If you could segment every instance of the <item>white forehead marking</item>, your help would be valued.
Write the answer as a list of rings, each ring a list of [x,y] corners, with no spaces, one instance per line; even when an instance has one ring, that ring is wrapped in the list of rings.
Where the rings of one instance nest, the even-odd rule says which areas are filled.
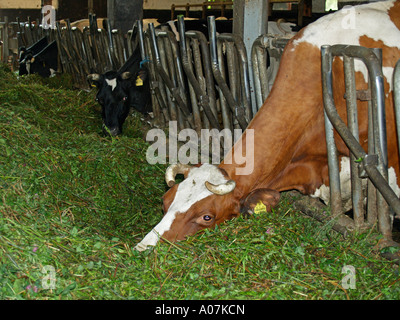
[[[114,90],[117,85],[117,79],[115,78],[113,79],[105,79],[108,85],[111,86],[112,91]]]
[[[227,180],[216,166],[209,164],[204,164],[200,167],[191,169],[187,178],[179,184],[175,197],[163,219],[154,227],[136,247],[136,249],[140,251],[145,250],[149,246],[155,246],[159,239],[165,232],[169,230],[175,218],[178,213],[184,213],[195,203],[213,194],[205,186],[205,182],[208,181],[214,184],[221,184],[227,182]]]
[[[388,14],[389,9],[394,5],[394,1],[382,1],[351,7],[346,7],[332,14],[324,16],[308,26],[304,31],[303,36],[293,42],[294,46],[293,50],[300,42],[306,42],[316,46],[319,48],[323,45],[347,44],[350,45],[360,45],[359,39],[364,35],[376,41],[382,41],[387,47],[396,47],[400,49],[400,32],[390,18]],[[362,61],[355,59],[355,71],[360,71],[367,80],[367,69]],[[383,67],[384,75],[390,86],[390,90],[392,90],[392,80],[393,68],[389,67]]]

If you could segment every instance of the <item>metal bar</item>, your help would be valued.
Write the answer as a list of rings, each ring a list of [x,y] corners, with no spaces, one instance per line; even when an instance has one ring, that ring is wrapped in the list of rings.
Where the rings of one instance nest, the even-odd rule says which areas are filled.
[[[245,45],[241,37],[237,35],[233,34],[220,34],[217,38],[224,41],[233,42],[235,46],[237,52],[237,56],[239,60],[239,65],[240,77],[242,81],[240,86],[242,89],[242,102],[243,106],[242,106],[245,110],[245,115],[247,123],[249,122],[252,117],[251,97],[250,90],[249,72],[248,63],[248,59]]]
[[[215,21],[215,17],[211,16],[208,19],[209,36],[210,44],[210,53],[213,73],[214,77],[218,84],[225,97],[232,112],[236,118],[240,126],[244,130],[247,126],[247,122],[245,116],[245,112],[242,107],[238,105],[238,104],[233,97],[220,71],[217,55],[217,43]]]
[[[334,217],[342,215],[343,211],[341,195],[340,178],[339,172],[338,155],[336,145],[334,139],[334,132],[333,127],[324,109],[325,131],[327,146],[327,151],[329,174],[330,196],[330,201],[331,213]],[[324,89],[326,84],[323,84]]]
[[[83,45],[85,53],[86,60],[90,71],[91,73],[95,71],[95,64],[92,49],[91,51],[90,40],[90,29],[87,27],[85,27],[82,34],[83,38]]]
[[[222,113],[224,124],[224,128],[227,128],[233,131],[234,128],[240,128],[240,127],[237,120],[233,115],[234,114],[229,106],[227,101],[221,88],[218,85],[218,90],[220,98],[221,111]],[[225,82],[227,81],[226,76],[226,67],[224,61],[225,61],[223,51],[222,44],[221,42],[217,42],[217,57],[219,65],[219,69],[223,79]]]
[[[262,93],[261,84],[262,83],[261,79],[261,75],[258,56],[258,51],[260,50],[260,46],[259,44],[261,41],[260,37],[254,41],[251,51],[251,55],[253,71],[253,79],[255,95],[256,103],[256,109],[253,108],[253,114],[254,114],[260,109],[263,104],[264,100],[265,100]],[[267,79],[263,79],[263,81],[267,81]]]
[[[98,32],[97,19],[95,14],[89,14],[89,24],[90,38],[89,36],[92,53],[94,59],[93,63],[95,71],[99,73],[103,71],[103,68],[99,51],[97,44],[98,44],[99,37]]]
[[[394,101],[395,113],[396,121],[397,137],[399,156],[400,154],[400,59],[396,64],[393,77],[394,87],[393,94],[394,92]]]
[[[196,133],[197,131],[198,136],[201,136],[202,123],[201,118],[201,113],[200,108],[198,104],[198,99],[193,87],[193,86],[189,80],[188,86],[189,90],[189,95],[191,103],[194,121],[195,127]],[[185,38],[183,40],[181,36],[180,41],[185,41],[186,45],[185,55],[188,56],[192,57],[193,53],[192,54],[192,49],[190,45],[190,39]],[[189,72],[193,73],[193,65],[189,62],[186,66],[185,64],[184,57],[183,59],[184,54],[181,54],[182,58],[182,63],[186,74],[188,74],[187,68]],[[193,42],[197,42],[194,45],[195,48],[197,45],[197,51],[198,49],[198,41],[194,39]]]
[[[3,43],[2,47],[3,51],[3,63],[7,63],[9,54],[9,28],[8,17],[6,16],[4,17],[3,34]]]
[[[210,107],[209,102],[209,98],[206,92],[201,88],[200,84],[194,74],[187,54],[186,39],[184,21],[183,16],[178,17],[180,40],[180,49],[183,67],[190,83],[199,101],[199,105],[202,107],[208,118],[213,128],[221,129],[220,128],[217,118],[214,115]]]
[[[321,50],[322,64],[322,74],[324,97],[324,108],[330,121],[338,132],[349,149],[358,159],[362,159],[361,166],[367,173],[369,178],[395,212],[400,215],[400,201],[388,184],[384,177],[378,169],[375,164],[371,164],[368,160],[372,157],[367,154],[354,137],[343,121],[338,115],[333,98],[332,89],[332,56],[344,54],[355,57],[355,49],[350,46],[344,46],[338,45],[336,46],[322,46]],[[370,79],[376,79],[372,82],[377,86],[376,90],[383,89],[379,82],[379,69],[375,66],[369,69],[370,75]],[[361,55],[364,54],[363,59],[369,68],[372,60],[377,58],[371,56],[366,48],[359,47]],[[385,219],[380,222],[380,230],[383,234],[385,238],[392,235],[388,232],[387,223],[387,217],[382,217]],[[381,95],[377,94],[378,101]]]
[[[382,49],[377,49],[372,49],[375,56],[372,56],[368,61],[370,65],[368,69],[371,83],[371,93],[373,108],[374,133],[375,141],[375,152],[379,158],[378,166],[377,167],[380,173],[387,182],[388,178],[388,165],[387,142],[386,123],[385,106],[384,83],[382,68]],[[385,239],[392,239],[392,223],[389,211],[389,206],[380,192],[378,192],[376,197],[377,199],[378,223],[378,227]]]
[[[115,70],[119,69],[118,65],[118,61],[117,61],[115,49],[112,33],[111,25],[109,20],[107,19],[103,20],[105,21],[107,28],[106,32],[107,32],[108,45],[108,49],[107,51],[111,65],[112,69]]]
[[[343,56],[345,80],[347,113],[347,121],[349,129],[359,143],[358,117],[357,112],[357,95],[355,79],[354,62],[354,58],[351,58],[345,55]],[[363,200],[362,181],[358,174],[358,167],[356,161],[356,157],[351,152],[350,157],[351,181],[352,191],[353,215],[356,229],[360,229],[364,224],[364,211]]]
[[[165,122],[169,122],[171,119],[167,105],[164,100],[160,88],[161,84],[158,76],[155,69],[154,63],[147,63],[150,77],[150,86],[152,101],[153,109],[155,106],[161,110],[161,112],[158,116],[158,123],[161,127],[165,126]],[[150,60],[150,56],[153,60],[154,55],[152,51],[150,41],[150,37],[148,32],[143,32],[144,43],[145,47],[146,55]]]
[[[180,129],[184,128],[182,117],[179,117],[179,113],[181,112],[177,106],[176,101],[173,96],[157,68],[157,65],[155,65],[157,73],[157,76],[159,80],[161,92],[164,99],[168,104],[169,112],[171,116],[171,120],[178,121],[178,125]],[[160,67],[162,67],[167,77],[170,77],[169,73],[170,71],[169,65],[166,60],[165,44],[162,38],[157,38],[156,40],[158,53],[160,58]],[[157,59],[153,56],[153,61],[157,61]],[[154,49],[153,52],[154,54]]]
[[[368,195],[367,204],[367,220],[370,225],[375,225],[378,218],[377,195],[377,190],[370,179],[368,179],[367,190],[367,197]],[[371,153],[375,152],[375,147],[374,132],[373,128],[374,124],[373,119],[373,104],[370,98],[368,101],[368,149]],[[368,82],[368,91],[371,92],[371,84],[372,83]]]
[[[198,76],[203,70],[205,79],[205,85],[206,91],[208,95],[210,108],[215,118],[218,119],[218,113],[216,104],[215,91],[214,80],[211,68],[210,57],[208,45],[208,41],[203,33],[196,31],[187,31],[186,35],[194,40],[198,40],[200,46],[202,59],[201,62],[198,57],[200,53],[196,57],[196,51],[197,47],[193,47],[194,53],[194,61],[197,71]]]
[[[179,88],[177,88],[168,76],[163,67],[161,63],[161,59],[158,50],[154,25],[151,23],[149,24],[152,48],[154,55],[154,62],[157,70],[159,74],[168,88],[171,93],[173,97],[176,101],[180,109],[189,122],[193,126],[192,114],[190,112],[179,93]]]
[[[114,55],[116,59],[117,66],[117,70],[118,69],[123,65],[126,60],[126,55],[124,51],[124,47],[122,39],[120,30],[116,29],[115,29],[113,30],[112,31],[112,35],[114,46]]]

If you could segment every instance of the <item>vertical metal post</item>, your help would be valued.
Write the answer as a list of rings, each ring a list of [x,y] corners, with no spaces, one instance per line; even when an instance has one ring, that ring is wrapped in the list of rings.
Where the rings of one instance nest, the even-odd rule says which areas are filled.
[[[6,16],[4,17],[3,34],[3,46],[2,44],[3,50],[3,62],[6,63],[7,63],[8,58],[9,54],[9,28],[8,17]]]
[[[217,40],[215,22],[215,16],[209,16],[208,19],[209,36],[210,44],[210,51],[212,70],[216,81],[219,87],[223,93],[230,107],[240,126],[243,130],[247,127],[247,123],[245,111],[243,107],[238,105],[238,104],[233,97],[221,73],[218,60],[217,51]]]
[[[252,111],[253,115],[257,112],[256,99],[255,99],[253,79],[251,53],[252,45],[258,36],[267,33],[268,19],[268,11],[269,1],[261,0],[254,0],[250,1],[246,0],[235,0],[235,4],[233,7],[233,33],[242,37],[245,46],[247,50],[247,59],[249,63],[249,78],[251,91]]]
[[[348,125],[351,132],[357,141],[359,141],[358,119],[357,110],[357,101],[354,65],[354,59],[345,55],[343,56],[346,92],[347,115]],[[358,174],[358,166],[356,162],[356,158],[353,153],[350,153],[351,184],[351,191],[353,207],[354,220],[356,229],[360,229],[364,223],[364,212],[363,199],[362,182]]]
[[[324,109],[325,127],[327,146],[328,163],[329,173],[330,196],[331,212],[332,216],[335,217],[343,213],[341,194],[339,171],[337,148],[334,139],[334,132],[333,127]],[[322,78],[323,92],[332,90],[332,55],[330,46],[321,46],[322,70],[327,73],[327,76]],[[326,99],[328,95],[323,94],[325,104],[329,103]],[[328,93],[332,96],[332,91]]]
[[[396,121],[397,137],[398,145],[399,157],[400,155],[400,59],[396,64],[394,71],[393,79],[394,85],[394,91],[393,89],[394,95],[394,101],[395,113]]]
[[[386,121],[385,108],[384,81],[382,71],[382,49],[372,49],[377,59],[377,62],[371,65],[375,67],[369,68],[369,74],[371,85],[371,94],[373,106],[373,114],[375,146],[375,151],[379,158],[378,169],[383,178],[387,181],[388,179],[388,163],[387,144]],[[392,225],[389,212],[389,206],[381,192],[377,192],[377,199],[378,221],[378,227],[385,239],[392,239]]]

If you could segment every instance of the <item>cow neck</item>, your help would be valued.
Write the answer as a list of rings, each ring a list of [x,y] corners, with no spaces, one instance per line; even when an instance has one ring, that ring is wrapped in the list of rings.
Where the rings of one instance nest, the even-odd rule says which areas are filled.
[[[234,146],[220,165],[236,183],[236,193],[246,194],[258,188],[271,188],[280,191],[290,187],[285,185],[285,176],[293,158],[303,149],[302,145],[309,142],[311,135],[303,135],[308,127],[312,126],[315,121],[322,118],[322,96],[320,62],[320,52],[318,48],[307,43],[298,44],[294,50],[291,41],[287,47],[282,58],[286,63],[279,70],[273,89],[262,107],[253,119],[239,141]],[[236,163],[234,153],[242,143],[243,153],[249,158],[254,153],[254,170],[249,175],[237,175],[237,168],[245,166]],[[249,129],[254,129],[254,151],[251,145],[246,145],[246,136]],[[317,62],[310,65],[310,61]]]

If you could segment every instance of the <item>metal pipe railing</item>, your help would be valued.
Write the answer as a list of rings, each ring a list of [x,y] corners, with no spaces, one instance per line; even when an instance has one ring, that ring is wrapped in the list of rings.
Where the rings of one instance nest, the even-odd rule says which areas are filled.
[[[187,52],[187,47],[185,30],[184,21],[181,15],[178,19],[179,24],[180,44],[180,51],[182,60],[182,64],[186,75],[195,93],[198,100],[198,104],[204,111],[213,128],[221,129],[217,118],[215,112],[211,109],[209,96],[205,90],[203,89],[198,80],[194,74],[193,69],[190,64]],[[198,32],[192,32],[191,35],[195,38],[200,39],[200,42],[204,44],[206,40],[204,35]],[[200,118],[200,114],[196,113],[196,118]],[[206,50],[203,50],[203,54],[206,54]],[[204,59],[208,61],[207,57]],[[209,80],[211,78],[208,76]]]
[[[276,75],[280,60],[280,58],[286,45],[291,38],[287,36],[278,38],[273,35],[262,35],[255,40],[252,46],[252,52],[251,57],[253,69],[253,79],[256,101],[252,111],[254,115],[261,107],[268,96]],[[267,63],[268,57],[270,60],[270,70],[268,70]],[[276,63],[271,63],[274,59]]]
[[[247,118],[250,116],[246,111],[243,106],[239,105],[237,101],[234,98],[221,72],[218,59],[217,52],[217,40],[215,22],[215,17],[212,16],[208,17],[209,38],[210,44],[210,48],[211,64],[214,77],[226,100],[232,112],[238,123],[243,130],[247,127],[248,121],[251,119]],[[245,77],[246,73],[242,70],[242,73]],[[245,84],[249,82],[245,80]],[[248,78],[248,72],[247,74],[247,80]],[[246,57],[247,60],[247,54]]]
[[[381,61],[374,51],[363,47],[340,45],[333,46],[322,46],[321,50],[322,64],[322,79],[324,103],[324,110],[330,122],[337,131],[353,155],[360,163],[360,168],[372,182],[379,191],[377,195],[378,219],[378,226],[385,239],[391,239],[391,222],[387,205],[388,203],[396,214],[400,214],[400,201],[395,194],[387,182],[387,151],[385,113],[384,101],[383,80]],[[371,102],[372,110],[369,114],[372,118],[369,128],[375,144],[375,150],[368,150],[369,154],[365,152],[354,135],[337,113],[333,96],[332,64],[334,56],[346,56],[347,58],[357,58],[362,60],[367,67],[371,86]],[[340,186],[334,185],[338,183],[338,178],[330,180],[331,192],[331,201],[339,198],[334,194],[335,190],[340,190]],[[327,141],[328,147],[328,154],[334,143],[333,136],[329,139],[331,140]],[[353,87],[352,80],[347,79],[347,84],[348,88]],[[357,106],[348,105],[348,113],[356,112],[350,108]],[[330,173],[330,177],[335,174],[338,175],[338,168],[334,168],[334,172]],[[359,225],[362,217],[357,217]],[[334,212],[333,215],[337,214],[341,214],[341,212]]]
[[[162,79],[179,108],[182,112],[186,119],[189,123],[191,127],[194,127],[193,120],[193,116],[189,110],[187,105],[181,95],[179,87],[176,86],[173,81],[167,73],[163,66],[161,61],[161,57],[158,48],[157,39],[153,23],[149,24],[151,43],[151,47],[153,54],[153,62],[158,73]],[[168,34],[164,31],[164,35]],[[162,34],[161,31],[158,35]]]

